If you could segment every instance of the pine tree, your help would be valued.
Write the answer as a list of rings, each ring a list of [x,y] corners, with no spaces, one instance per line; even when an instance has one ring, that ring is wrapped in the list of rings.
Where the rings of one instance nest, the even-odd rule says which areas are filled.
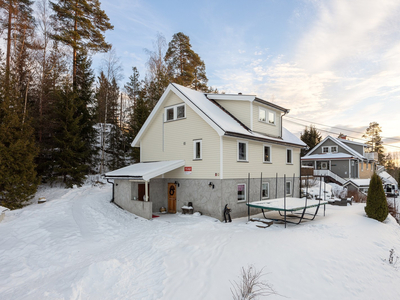
[[[60,0],[56,3],[49,1],[55,13],[54,17],[56,33],[52,35],[53,39],[71,47],[73,51],[73,86],[75,86],[77,69],[77,54],[78,50],[89,50],[95,52],[107,52],[112,46],[106,42],[104,34],[107,30],[112,30],[113,26],[109,23],[109,19],[105,12],[100,9],[100,0]]]
[[[388,209],[388,205],[384,191],[382,182],[379,176],[375,172],[371,178],[367,198],[367,203],[365,209],[365,211],[368,217],[375,219],[382,222],[387,218],[389,212]]]
[[[369,140],[365,143],[370,146],[370,147],[369,151],[378,153],[378,161],[380,165],[384,165],[385,163],[384,149],[382,139],[380,135],[381,131],[382,131],[381,128],[377,122],[371,122],[366,130],[365,134],[361,137],[368,139]]]
[[[54,172],[56,176],[63,176],[63,181],[67,187],[71,187],[75,184],[81,186],[89,169],[85,162],[89,151],[82,137],[82,130],[80,127],[80,123],[83,117],[82,114],[78,113],[77,104],[79,101],[75,92],[70,88],[69,84],[65,84],[62,90],[59,91],[57,95],[57,113],[59,122],[57,130],[55,134],[54,165]]]
[[[208,80],[205,73],[205,63],[200,59],[199,55],[192,50],[190,42],[190,38],[181,32],[178,33],[174,34],[167,51],[165,55],[165,60],[167,64],[170,78],[175,82],[184,86],[191,87],[195,89],[199,89],[204,91],[208,91],[207,84]]]
[[[33,127],[30,124],[30,119],[26,117],[24,123],[23,120],[22,106],[17,92],[9,93],[10,91],[5,92],[5,84],[4,71],[0,84],[0,167],[0,205],[12,209],[22,207],[25,201],[29,200],[36,191],[38,183],[36,175],[34,160],[37,153],[37,148],[34,141]],[[12,90],[16,91],[16,86],[12,76],[8,78],[9,84],[13,88]]]
[[[322,137],[319,131],[312,125],[309,126],[311,127],[305,127],[303,134],[302,132],[300,138],[303,142],[307,144],[308,148],[309,149],[302,149],[301,152],[301,156],[305,155],[321,142]]]

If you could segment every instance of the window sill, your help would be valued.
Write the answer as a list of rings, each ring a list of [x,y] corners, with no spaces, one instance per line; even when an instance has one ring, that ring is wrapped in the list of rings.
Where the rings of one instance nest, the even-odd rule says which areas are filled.
[[[237,203],[246,203],[248,201],[244,200],[238,200]]]
[[[171,120],[165,120],[164,123],[166,123],[182,120],[187,118],[185,117],[181,117],[183,118],[179,118]]]
[[[267,164],[272,164],[272,162],[265,161],[262,163]]]
[[[285,163],[288,165],[293,165],[293,163]]]
[[[260,123],[266,124],[272,126],[276,126],[276,123],[269,123],[265,121],[259,120]]]
[[[250,162],[247,160],[237,160],[237,162],[246,163]]]
[[[193,159],[193,161],[202,161],[202,158],[195,158],[197,159]]]

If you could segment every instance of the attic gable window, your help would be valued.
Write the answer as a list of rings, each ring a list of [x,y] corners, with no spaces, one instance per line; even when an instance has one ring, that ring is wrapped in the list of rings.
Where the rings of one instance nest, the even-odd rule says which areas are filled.
[[[338,152],[337,147],[338,146],[331,146],[331,153],[337,153]]]
[[[329,147],[323,147],[322,150],[323,153],[329,153]]]
[[[185,104],[180,104],[176,105],[168,107],[165,108],[165,121],[172,121],[182,119],[186,117],[185,112]]]
[[[276,116],[275,112],[264,108],[259,107],[259,120],[260,122],[264,122],[268,124],[275,125],[276,121]]]

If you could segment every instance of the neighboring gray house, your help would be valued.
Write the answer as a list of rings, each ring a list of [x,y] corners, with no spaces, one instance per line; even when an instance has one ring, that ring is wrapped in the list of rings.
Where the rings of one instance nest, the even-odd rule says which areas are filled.
[[[301,158],[302,166],[310,166],[314,168],[314,175],[327,177],[334,181],[343,185],[345,183],[350,179],[369,179],[376,169],[377,161],[377,153],[368,153],[366,152],[368,145],[344,139],[328,136],[303,157]]]
[[[223,210],[227,203],[232,210],[232,217],[239,217],[247,215],[246,202],[278,197],[289,196],[298,197],[300,192],[300,150],[306,146],[301,140],[282,127],[282,119],[290,110],[251,95],[233,94],[215,94],[199,92],[176,84],[170,84],[158,102],[133,142],[132,147],[140,147],[140,163],[104,174],[106,178],[114,181],[114,201],[126,210],[148,219],[163,206],[171,213],[179,212],[191,202],[194,210],[219,219],[223,219]]]

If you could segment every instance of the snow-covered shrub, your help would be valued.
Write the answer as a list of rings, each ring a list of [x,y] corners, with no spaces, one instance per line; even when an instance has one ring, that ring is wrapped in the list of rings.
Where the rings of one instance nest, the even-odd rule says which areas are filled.
[[[242,267],[241,274],[238,282],[234,281],[232,284],[234,289],[230,288],[234,300],[246,300],[257,299],[257,297],[267,296],[277,294],[276,292],[270,284],[262,281],[263,273],[263,269],[258,271],[251,265],[246,268]]]

